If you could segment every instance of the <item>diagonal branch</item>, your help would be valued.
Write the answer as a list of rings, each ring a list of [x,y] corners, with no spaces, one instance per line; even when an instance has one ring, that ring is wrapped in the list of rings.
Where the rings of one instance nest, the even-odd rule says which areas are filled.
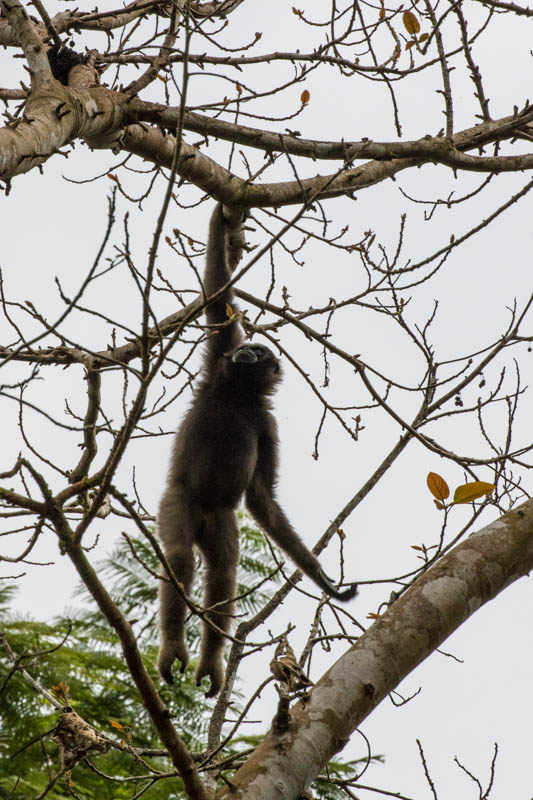
[[[288,800],[299,797],[316,777],[324,766],[344,745],[352,733],[389,692],[482,605],[494,598],[506,587],[533,569],[533,499],[496,520],[459,545],[416,581],[322,678],[307,696],[305,703],[299,702],[290,713],[290,729],[281,736],[271,731],[232,779],[232,787],[223,789],[218,796],[219,800],[232,797],[259,797],[263,800],[277,800],[281,795]]]

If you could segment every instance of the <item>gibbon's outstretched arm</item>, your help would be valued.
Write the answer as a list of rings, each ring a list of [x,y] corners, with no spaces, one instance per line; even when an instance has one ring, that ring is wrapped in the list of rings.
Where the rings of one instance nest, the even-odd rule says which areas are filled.
[[[276,544],[284,550],[301,570],[323,591],[337,600],[348,601],[357,594],[357,584],[353,583],[346,590],[338,590],[332,581],[324,572],[317,558],[306,546],[293,528],[274,496],[277,468],[277,436],[275,420],[270,416],[268,434],[260,438],[257,465],[251,482],[246,493],[246,505],[253,517]]]
[[[240,325],[235,322],[228,324],[227,306],[231,306],[233,313],[237,313],[238,309],[234,304],[234,296],[231,288],[206,307],[206,320],[209,325],[217,325],[227,323],[217,331],[208,332],[205,360],[208,373],[217,366],[218,360],[243,342],[243,335]],[[206,265],[204,279],[204,289],[207,299],[225,285],[231,277],[231,272],[227,255],[227,234],[228,226],[223,214],[222,204],[218,204],[211,217],[206,255]]]

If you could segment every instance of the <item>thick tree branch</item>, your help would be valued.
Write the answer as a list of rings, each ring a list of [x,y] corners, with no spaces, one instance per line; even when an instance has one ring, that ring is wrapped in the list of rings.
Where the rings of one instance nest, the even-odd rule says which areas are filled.
[[[128,667],[161,739],[168,751],[169,756],[182,778],[186,791],[193,800],[208,800],[208,796],[198,774],[197,769],[191,756],[171,722],[168,710],[161,699],[144,665],[131,627],[111,598],[80,546],[76,544],[68,544],[67,552],[81,579],[94,598],[100,610],[119,637]]]
[[[285,152],[291,155],[321,160],[341,160],[347,163],[362,159],[387,160],[399,158],[416,158],[474,171],[500,171],[521,170],[525,162],[531,168],[533,157],[529,154],[504,157],[465,157],[463,151],[478,148],[516,136],[533,121],[533,108],[529,105],[520,112],[492,121],[487,121],[459,132],[450,138],[429,135],[417,140],[376,142],[366,139],[359,141],[326,141],[307,139],[290,134],[278,133],[233,123],[192,112],[186,112],[183,128],[207,136],[211,136],[270,152]],[[137,120],[152,122],[170,130],[175,128],[178,108],[149,103],[136,99],[129,108],[130,113],[137,116]]]
[[[0,8],[7,18],[9,26],[16,41],[22,48],[30,70],[32,87],[37,88],[47,81],[53,79],[45,48],[41,38],[35,29],[34,25],[19,0],[0,0]]]
[[[346,743],[353,732],[390,691],[481,606],[498,595],[503,589],[533,569],[533,499],[496,520],[460,544],[417,581],[358,641],[322,678],[303,703],[299,702],[292,711],[289,730],[280,736],[270,732],[246,763],[232,778],[232,789],[222,789],[218,798],[276,800],[282,795],[287,800],[299,797],[316,777],[325,765]]]

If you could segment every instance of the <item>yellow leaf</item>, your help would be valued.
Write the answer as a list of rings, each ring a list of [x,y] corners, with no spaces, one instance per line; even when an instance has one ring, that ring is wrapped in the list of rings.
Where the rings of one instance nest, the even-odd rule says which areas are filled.
[[[371,612],[367,615],[367,619],[379,619],[381,615],[377,613]]]
[[[301,95],[301,99],[302,105],[306,105],[309,102],[310,98],[310,93],[308,90],[304,90]]]
[[[417,18],[412,12],[407,10],[403,14],[403,23],[405,28],[410,35],[416,35],[420,30],[420,25]]]
[[[230,318],[233,316],[233,311],[232,307],[228,304],[226,304],[226,309],[225,307],[227,317]]]
[[[481,481],[474,481],[476,482],[467,483],[456,488],[454,495],[454,503],[458,504],[471,502],[483,496],[491,493],[495,488],[496,485]]]
[[[450,494],[450,490],[445,480],[441,476],[431,471],[427,476],[427,485],[432,495],[438,500],[442,502],[448,498]]]
[[[110,719],[109,721],[112,727],[117,729],[122,730],[124,729],[124,726],[120,723],[114,720],[112,720]]]

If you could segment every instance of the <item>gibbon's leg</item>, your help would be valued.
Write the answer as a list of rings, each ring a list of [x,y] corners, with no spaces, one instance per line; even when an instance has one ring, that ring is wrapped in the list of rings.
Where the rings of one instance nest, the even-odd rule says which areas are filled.
[[[239,533],[234,512],[229,509],[215,510],[210,514],[197,542],[202,552],[205,563],[205,588],[204,607],[208,608],[217,604],[216,609],[207,616],[223,631],[228,631],[232,621],[233,599],[236,594],[236,574],[239,550]],[[221,688],[224,677],[223,657],[225,642],[224,636],[218,631],[205,624],[203,629],[199,664],[195,676],[198,686],[204,676],[210,677],[211,685],[205,696],[210,697],[217,695]]]
[[[197,532],[202,523],[201,513],[191,510],[190,502],[176,486],[169,486],[162,497],[158,517],[158,528],[165,555],[176,577],[182,584],[186,593],[189,595],[195,568],[194,545]],[[177,658],[181,663],[181,671],[183,673],[189,660],[185,636],[185,619],[187,607],[180,595],[168,580],[161,580],[159,589],[160,609],[160,634],[161,640],[157,663],[159,671],[164,680],[169,683],[173,683],[172,668],[173,663]]]

